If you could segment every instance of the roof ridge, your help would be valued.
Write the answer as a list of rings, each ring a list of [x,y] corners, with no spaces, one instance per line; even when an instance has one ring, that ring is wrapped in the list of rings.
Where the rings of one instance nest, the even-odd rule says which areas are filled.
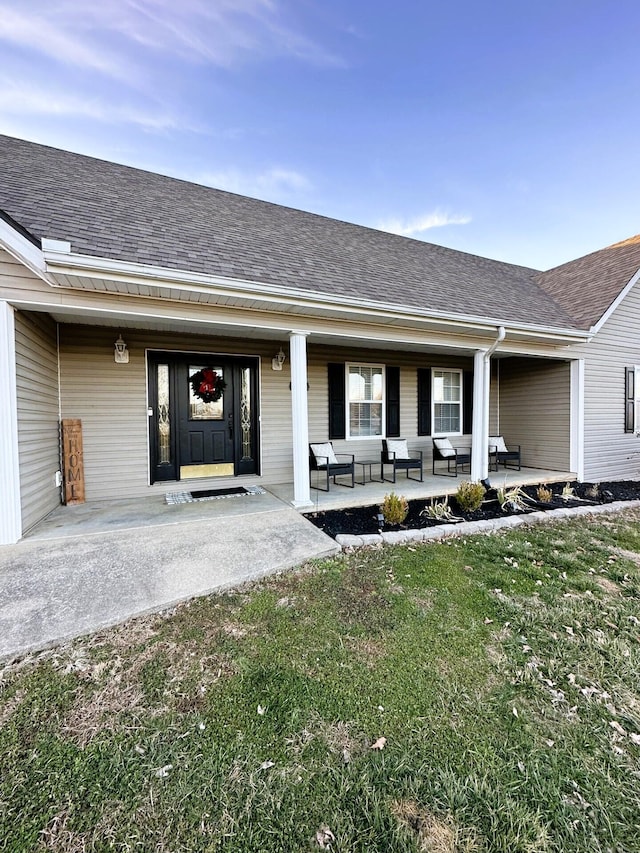
[[[640,234],[610,245],[545,271],[536,276],[536,284],[569,314],[575,323],[584,328],[591,328],[603,317],[640,268]]]
[[[616,242],[605,248],[621,248],[628,245],[640,244],[640,234],[636,234],[623,240]]]
[[[640,245],[640,233],[612,244],[599,248],[577,258],[571,259],[548,269],[539,272],[539,277],[543,277],[560,270],[580,264],[591,258],[602,254],[609,250],[628,247],[636,245]]]

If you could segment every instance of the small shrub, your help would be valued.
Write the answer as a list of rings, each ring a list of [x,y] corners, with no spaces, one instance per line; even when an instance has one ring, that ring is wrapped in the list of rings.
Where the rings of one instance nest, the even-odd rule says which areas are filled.
[[[598,483],[594,483],[589,485],[585,490],[585,497],[592,500],[600,500],[601,496],[600,487]]]
[[[456,500],[458,505],[463,512],[473,512],[481,506],[485,493],[485,489],[481,482],[475,482],[467,481],[460,484],[455,495]]]
[[[497,498],[503,512],[519,512],[523,511],[529,507],[529,498],[521,487],[517,486],[507,489],[506,485],[497,489]]]
[[[544,485],[538,485],[536,492],[537,499],[542,503],[551,503],[553,496],[552,490]]]
[[[407,516],[409,509],[408,501],[403,496],[399,496],[392,492],[386,495],[381,506],[381,511],[384,517],[385,523],[392,525],[399,525],[403,523]]]
[[[463,520],[453,515],[453,513],[448,503],[448,498],[443,499],[445,500],[439,502],[432,500],[429,506],[425,507],[421,512],[421,514],[438,521],[460,521]]]
[[[563,488],[561,495],[562,499],[566,500],[570,500],[575,498],[575,492],[568,481]]]

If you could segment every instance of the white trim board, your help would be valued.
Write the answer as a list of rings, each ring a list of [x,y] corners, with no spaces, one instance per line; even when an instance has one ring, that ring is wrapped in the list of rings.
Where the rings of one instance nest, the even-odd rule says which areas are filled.
[[[47,250],[44,254],[48,271],[55,275],[106,279],[138,286],[151,282],[160,289],[183,290],[187,292],[203,292],[224,296],[232,295],[249,297],[255,301],[273,302],[275,297],[284,302],[297,305],[321,306],[325,310],[338,310],[369,316],[373,313],[400,320],[431,320],[492,334],[497,326],[504,325],[513,332],[522,332],[538,335],[543,338],[561,338],[567,343],[585,340],[590,334],[582,330],[520,322],[512,322],[499,318],[492,318],[415,308],[360,298],[301,290],[241,279],[234,279],[186,271]],[[58,286],[74,289],[71,285],[59,283]]]
[[[0,362],[0,545],[13,544],[22,537],[22,520],[19,463],[16,376],[14,309],[7,302],[0,302],[0,344],[2,348]]]
[[[593,325],[589,331],[591,337],[592,336],[598,333],[620,304],[626,297],[630,291],[640,279],[640,269],[639,268],[627,284],[610,305],[602,316],[595,325]]]

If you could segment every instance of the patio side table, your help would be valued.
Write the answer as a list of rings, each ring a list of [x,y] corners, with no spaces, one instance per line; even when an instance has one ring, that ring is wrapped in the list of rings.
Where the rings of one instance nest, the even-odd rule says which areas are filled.
[[[380,464],[380,460],[373,460],[369,459],[365,460],[355,460],[355,466],[361,466],[362,470],[362,479],[356,481],[363,486],[367,482],[366,477],[366,472],[367,466],[369,475],[368,482],[383,482],[380,480],[373,478],[372,473],[372,466]]]

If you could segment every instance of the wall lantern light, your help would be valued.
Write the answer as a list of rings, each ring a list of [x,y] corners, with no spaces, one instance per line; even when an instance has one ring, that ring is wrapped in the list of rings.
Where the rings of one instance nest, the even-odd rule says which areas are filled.
[[[281,346],[280,349],[276,356],[272,360],[272,370],[277,371],[282,371],[283,367],[286,357]]]
[[[129,363],[129,352],[121,334],[120,334],[114,345],[114,359],[116,363],[124,364]]]

